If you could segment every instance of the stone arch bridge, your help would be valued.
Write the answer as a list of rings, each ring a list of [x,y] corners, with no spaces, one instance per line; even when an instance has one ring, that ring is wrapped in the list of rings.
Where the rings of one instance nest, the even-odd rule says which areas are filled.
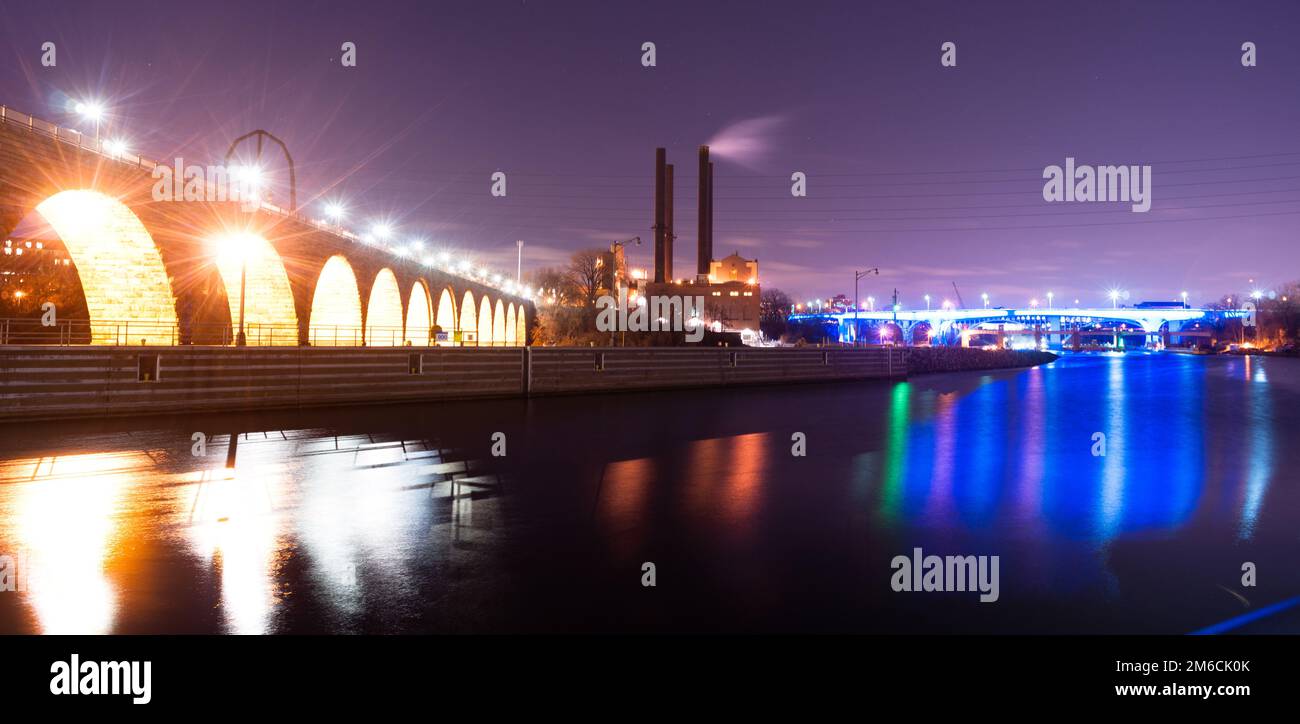
[[[109,145],[0,106],[0,230],[5,241],[0,266],[13,268],[22,255],[42,252],[71,269],[84,302],[75,313],[56,308],[60,343],[233,345],[240,314],[241,276],[244,326],[248,345],[380,346],[411,345],[524,346],[535,309],[528,299],[417,259],[404,258],[347,233],[263,203],[245,207],[230,201],[155,200],[154,161],[108,150]],[[11,239],[16,227],[39,223],[53,244]],[[17,278],[5,279],[9,295],[41,294],[22,290]],[[8,319],[0,333],[13,341]]]

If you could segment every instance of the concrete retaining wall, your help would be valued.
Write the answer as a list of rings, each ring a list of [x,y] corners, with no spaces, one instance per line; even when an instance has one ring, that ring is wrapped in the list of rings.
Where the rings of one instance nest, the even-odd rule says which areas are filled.
[[[1057,359],[1057,355],[1049,352],[1026,350],[987,350],[957,347],[917,347],[908,349],[908,375],[1008,368],[1027,367],[1050,362]]]
[[[0,420],[258,409],[520,395],[523,390],[523,348],[458,349],[450,348],[249,348],[181,347],[0,347]],[[408,367],[413,352],[422,360],[421,373],[412,375]],[[158,375],[152,378],[153,356],[157,356]]]
[[[643,389],[651,389],[864,379],[886,379],[906,376],[906,358],[903,350],[883,348],[860,349],[776,348],[531,348],[529,390],[531,394],[555,394]]]
[[[902,378],[909,373],[1029,365],[1044,361],[1033,353],[998,353],[957,349],[933,350],[873,348],[338,348],[111,347],[0,346],[0,421],[301,407],[717,386]]]

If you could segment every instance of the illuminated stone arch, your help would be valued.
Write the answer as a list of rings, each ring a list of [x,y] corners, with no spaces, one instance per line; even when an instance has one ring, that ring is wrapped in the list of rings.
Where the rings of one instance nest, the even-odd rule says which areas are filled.
[[[505,334],[506,344],[509,346],[517,346],[516,310],[515,305],[512,303],[508,305],[506,321]]]
[[[493,329],[492,306],[491,301],[486,294],[480,299],[477,331],[478,333],[478,346],[489,346],[494,344],[493,337]]]
[[[506,331],[506,315],[504,306],[502,301],[498,299],[495,305],[493,327],[493,344],[501,346],[507,344]]]
[[[519,305],[518,314],[516,322],[516,334],[517,344],[521,346],[526,346],[527,342],[526,310],[525,305]]]
[[[264,237],[249,232],[219,237],[214,240],[214,259],[225,288],[230,311],[232,345],[238,332],[240,313],[241,273],[246,277],[244,285],[244,326],[247,344],[251,346],[293,346],[298,344],[298,320],[289,280],[279,255]]]
[[[462,332],[462,344],[468,343],[470,337],[477,339],[477,322],[476,307],[472,291],[467,291],[462,299],[460,315],[460,323],[458,331]]]
[[[456,312],[454,298],[449,288],[445,288],[441,291],[436,312],[436,323],[447,336],[447,341],[441,344],[448,345],[453,343],[456,326]]]
[[[309,342],[316,346],[359,346],[363,342],[361,331],[362,320],[359,289],[351,266],[341,254],[328,258],[317,280],[313,296],[309,325]]]
[[[374,281],[367,306],[366,323],[366,345],[371,346],[392,346],[399,345],[403,338],[403,325],[401,295],[395,275],[390,269],[384,268],[378,272]]]
[[[36,210],[59,236],[77,269],[89,314],[92,344],[172,344],[177,330],[176,305],[167,273],[156,244],[137,216],[120,201],[96,191],[70,190],[57,193],[37,205]]]
[[[416,280],[413,285],[409,297],[405,322],[405,342],[418,346],[426,346],[430,344],[429,333],[432,323],[429,296],[423,280]]]

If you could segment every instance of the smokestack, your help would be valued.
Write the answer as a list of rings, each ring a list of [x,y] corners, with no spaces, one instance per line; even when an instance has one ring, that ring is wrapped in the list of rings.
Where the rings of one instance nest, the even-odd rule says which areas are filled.
[[[714,236],[714,165],[711,161],[708,165],[707,206],[707,244],[705,256],[706,262],[709,266],[705,273],[708,274],[711,270],[711,264],[714,258],[714,248],[713,244]]]
[[[698,150],[698,179],[697,220],[697,280],[702,281],[707,280],[712,258],[711,241],[709,237],[710,229],[709,218],[711,214],[709,146],[701,145]]]
[[[671,282],[673,277],[674,243],[676,237],[674,229],[674,166],[670,164],[666,166],[665,183],[665,194],[666,198],[665,211],[665,238],[664,261],[665,281]]]
[[[659,283],[665,282],[665,244],[666,226],[665,222],[666,170],[666,148],[656,148],[655,173],[654,222],[653,228],[654,234],[654,282]]]

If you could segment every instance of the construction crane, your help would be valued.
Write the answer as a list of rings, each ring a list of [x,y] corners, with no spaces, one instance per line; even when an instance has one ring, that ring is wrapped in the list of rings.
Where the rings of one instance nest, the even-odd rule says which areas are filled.
[[[964,309],[964,302],[956,285],[954,280],[952,283],[958,302],[958,309]]]

